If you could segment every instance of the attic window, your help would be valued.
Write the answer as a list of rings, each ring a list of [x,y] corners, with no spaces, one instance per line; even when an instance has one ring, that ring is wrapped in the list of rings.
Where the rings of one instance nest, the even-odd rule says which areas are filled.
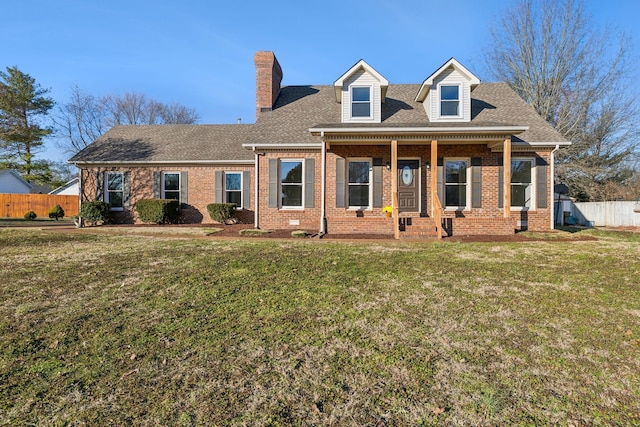
[[[440,116],[460,116],[459,106],[460,102],[459,91],[460,87],[457,85],[441,85],[440,88]]]
[[[371,117],[371,87],[351,87],[351,113],[352,117],[365,118]]]

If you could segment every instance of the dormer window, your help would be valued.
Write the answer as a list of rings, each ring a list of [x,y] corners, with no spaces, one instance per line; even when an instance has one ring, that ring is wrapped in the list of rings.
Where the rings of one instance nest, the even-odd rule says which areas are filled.
[[[440,116],[455,117],[460,116],[460,86],[456,85],[440,85]]]
[[[355,118],[367,118],[371,117],[371,87],[351,87],[351,116]]]

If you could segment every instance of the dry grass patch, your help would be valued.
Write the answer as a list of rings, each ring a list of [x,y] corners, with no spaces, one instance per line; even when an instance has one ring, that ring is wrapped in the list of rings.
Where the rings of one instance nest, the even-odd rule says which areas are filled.
[[[0,230],[2,281],[0,315],[0,424],[7,425],[472,425],[632,425],[640,423],[640,295],[637,279],[640,258],[635,237],[605,233],[602,240],[585,242],[453,243],[436,244],[319,242],[308,239],[288,241],[230,241],[84,233],[61,234],[30,230]]]

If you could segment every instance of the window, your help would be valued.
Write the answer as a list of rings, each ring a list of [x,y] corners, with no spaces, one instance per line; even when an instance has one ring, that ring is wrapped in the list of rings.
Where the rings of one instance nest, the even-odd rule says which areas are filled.
[[[180,201],[180,172],[164,172],[162,180],[162,199],[174,199]]]
[[[533,188],[533,159],[512,159],[511,164],[511,207],[529,208],[533,206],[532,202]]]
[[[466,208],[467,205],[468,180],[469,175],[468,170],[469,162],[465,159],[454,159],[445,161],[444,179],[445,191],[444,197],[445,201],[444,205],[448,208]]]
[[[351,109],[352,117],[356,118],[360,117],[363,118],[367,118],[371,117],[371,91],[369,87],[351,87]]]
[[[225,195],[224,197],[225,203],[232,203],[236,204],[237,208],[242,208],[242,172],[225,172]]]
[[[299,208],[303,207],[303,162],[300,160],[282,160],[280,163],[280,181],[281,195],[280,206],[285,208],[290,207],[294,207]]]
[[[110,210],[123,210],[124,192],[124,178],[123,173],[119,172],[107,172],[106,177],[107,185],[105,191],[106,201],[110,206]]]
[[[371,194],[370,196],[371,188],[371,173],[372,169],[370,159],[364,159],[362,160],[357,159],[348,161],[348,204],[349,208],[369,208],[370,206]]]
[[[460,87],[456,85],[441,85],[440,88],[440,116],[460,116],[459,106],[460,100],[459,91]]]

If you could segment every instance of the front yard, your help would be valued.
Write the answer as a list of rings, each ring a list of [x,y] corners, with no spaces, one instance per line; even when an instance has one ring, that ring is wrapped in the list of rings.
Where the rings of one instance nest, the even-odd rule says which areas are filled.
[[[639,425],[640,417],[640,233],[582,231],[598,239],[587,241],[557,238],[531,242],[446,243],[346,242],[289,239],[227,240],[135,234],[117,234],[0,228],[1,269],[0,308],[0,425],[380,425]]]

